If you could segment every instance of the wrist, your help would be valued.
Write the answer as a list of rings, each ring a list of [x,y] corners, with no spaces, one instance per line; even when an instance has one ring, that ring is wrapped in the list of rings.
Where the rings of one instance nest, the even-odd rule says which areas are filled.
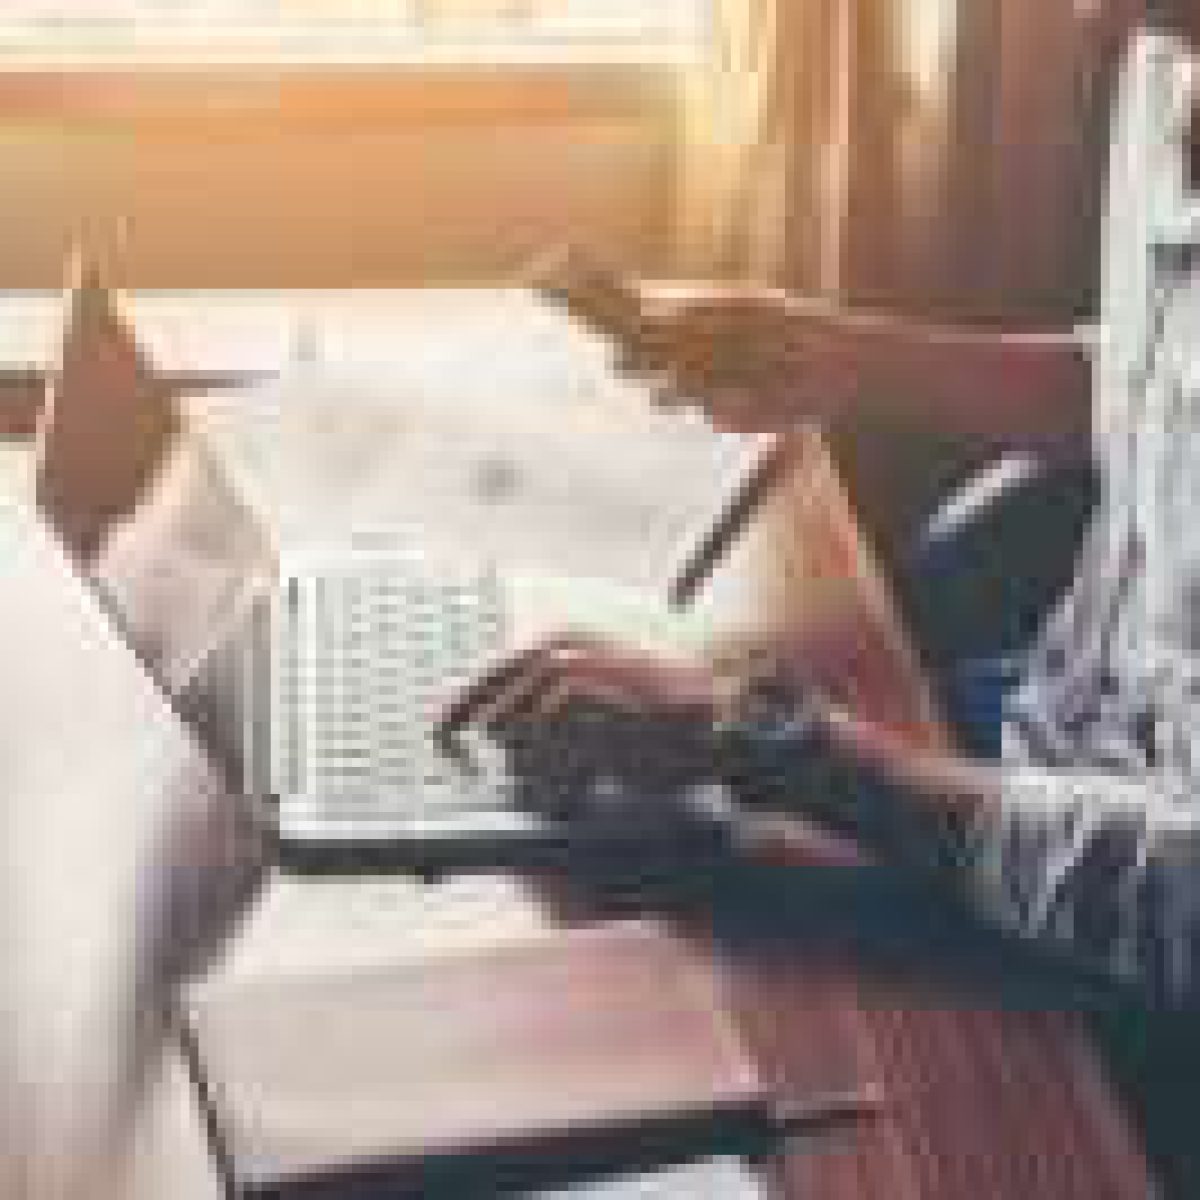
[[[794,696],[784,701],[770,689],[756,688],[752,685],[741,690],[721,707],[713,723],[714,739],[718,754],[731,775],[750,781],[778,780],[824,749],[826,744],[826,725],[823,702],[809,696],[797,700]]]

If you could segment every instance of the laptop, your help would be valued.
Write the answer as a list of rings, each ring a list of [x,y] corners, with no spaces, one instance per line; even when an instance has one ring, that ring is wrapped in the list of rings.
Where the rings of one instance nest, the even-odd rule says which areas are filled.
[[[277,813],[280,854],[293,866],[458,868],[528,865],[594,852],[613,858],[637,848],[643,860],[658,850],[676,856],[714,851],[720,843],[723,794],[703,767],[702,731],[676,730],[672,760],[664,730],[598,713],[547,723],[523,744],[468,728],[450,744],[436,735],[435,723],[447,700],[512,647],[516,609],[532,588],[544,594],[564,587],[487,569],[467,571],[431,553],[419,530],[371,530],[281,555],[278,585],[256,616],[253,643],[241,648],[244,769],[251,792],[272,797]],[[640,624],[634,600],[624,618]],[[593,589],[584,606],[603,605]]]
[[[643,643],[704,646],[711,622],[703,603],[696,603],[703,566],[778,479],[774,440],[717,435],[701,421],[656,411],[646,394],[611,371],[610,352],[562,313],[521,293],[456,299],[453,307],[415,314],[399,307],[389,323],[394,344],[414,353],[362,362],[294,363],[277,381],[221,397],[196,415],[242,497],[260,514],[278,546],[277,587],[258,615],[254,646],[232,667],[242,681],[246,787],[275,799],[282,853],[291,862],[365,867],[375,857],[389,864],[503,865],[591,841],[645,841],[646,830],[613,817],[614,792],[624,793],[623,817],[653,809],[635,802],[632,774],[615,790],[611,772],[560,769],[580,762],[579,729],[561,730],[566,741],[543,754],[539,770],[480,731],[466,731],[457,756],[431,737],[434,712],[460,687],[498,658],[559,628],[598,629]],[[698,786],[693,798],[700,808],[720,804],[712,787]],[[560,821],[566,791],[576,800],[571,822]],[[672,607],[671,583],[684,578],[686,594]]]

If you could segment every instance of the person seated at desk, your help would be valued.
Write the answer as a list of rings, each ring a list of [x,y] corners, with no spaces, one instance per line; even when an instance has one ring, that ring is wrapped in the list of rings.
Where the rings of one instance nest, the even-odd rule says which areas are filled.
[[[924,838],[924,862],[953,863],[950,878],[986,918],[1118,981],[1117,1001],[1097,1022],[1111,1065],[1126,1080],[1163,1195],[1200,1196],[1200,1164],[1189,1119],[1200,1047],[1195,1010],[1200,998],[1200,828],[1196,804],[1200,685],[1194,516],[1200,504],[1197,346],[1200,342],[1200,282],[1191,269],[1200,220],[1186,187],[1182,128],[1170,128],[1169,112],[1137,110],[1155,87],[1168,93],[1167,107],[1187,94],[1188,48],[1200,44],[1200,7],[1181,5],[1183,39],[1149,31],[1134,38],[1125,69],[1126,110],[1118,113],[1110,171],[1105,254],[1105,323],[1099,340],[1074,333],[1025,337],[826,312],[777,294],[720,292],[641,312],[627,365],[704,408],[715,424],[741,430],[785,430],[798,421],[853,419],[879,406],[997,449],[1024,448],[1073,479],[1072,516],[1086,519],[1097,474],[1101,491],[1070,588],[1028,644],[989,635],[1010,661],[984,681],[993,694],[985,700],[957,723],[974,753],[918,750],[902,735],[811,693],[794,712],[746,694],[733,706],[707,664],[658,658],[592,637],[559,636],[528,655],[506,694],[489,699],[488,717],[499,725],[580,700],[714,728],[732,716],[742,751],[748,737],[765,772],[791,772],[797,797],[815,757],[831,760],[858,782],[860,829],[902,834],[874,847],[902,863]],[[1151,246],[1149,188],[1166,182],[1182,208],[1178,241]],[[936,580],[935,621],[954,602]],[[952,546],[942,569],[955,570]],[[747,706],[766,723],[747,722]],[[1186,124],[1185,103],[1173,115]]]
[[[1200,342],[1200,280],[1189,274],[1185,254],[1155,258],[1138,199],[1147,160],[1124,160],[1132,146],[1117,141],[1109,187],[1108,295],[1134,297],[1116,319],[1145,323],[1137,354],[1122,357],[1123,343],[1106,329],[1094,373],[1086,335],[1025,335],[940,327],[814,308],[769,291],[714,292],[646,309],[626,366],[661,383],[664,397],[695,399],[717,425],[738,430],[785,429],[802,420],[828,421],[878,405],[918,413],[926,423],[999,447],[1032,446],[1043,460],[1077,464],[1095,456],[1105,490],[1071,589],[1025,657],[1024,677],[1005,703],[1000,760],[916,748],[901,734],[813,694],[795,712],[778,711],[762,738],[776,764],[790,748],[797,771],[816,750],[844,762],[898,811],[954,840],[953,855],[971,881],[969,890],[992,918],[1135,983],[1151,1008],[1188,1009],[1200,1001],[1200,833],[1195,794],[1200,758],[1200,622],[1196,621],[1200,576],[1190,526],[1200,501],[1199,400],[1196,347]],[[730,714],[729,702],[707,664],[656,659],[634,648],[567,634],[528,654],[504,695],[489,701],[488,718],[497,725],[571,702],[597,702],[714,726]],[[1135,38],[1126,69],[1125,92],[1136,93],[1148,71],[1184,72],[1188,55],[1179,39],[1151,31]],[[1139,281],[1157,308],[1138,315]],[[1151,141],[1181,131],[1149,129]]]

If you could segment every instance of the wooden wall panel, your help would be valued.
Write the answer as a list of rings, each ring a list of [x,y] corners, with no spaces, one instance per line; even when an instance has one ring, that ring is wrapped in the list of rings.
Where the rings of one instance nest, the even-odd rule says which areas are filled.
[[[1142,0],[958,0],[956,9],[948,0],[848,0],[855,23],[850,175],[846,199],[847,223],[843,255],[843,293],[858,302],[965,319],[1060,324],[1088,311],[1093,302],[1110,99],[1120,52],[1143,7]],[[950,50],[939,78],[914,76],[911,45],[933,37],[929,14],[940,6],[949,19]]]
[[[839,291],[851,303],[952,322],[970,321],[1002,326],[1064,326],[1094,311],[1110,105],[1117,65],[1145,0],[958,0],[954,39],[941,94],[930,92],[924,113],[902,70],[903,22],[918,18],[929,0],[842,0],[853,20],[849,159]],[[886,554],[902,554],[941,493],[986,458],[986,451],[897,417],[867,428],[857,419],[834,431],[830,441],[862,516]]]
[[[844,107],[843,0],[780,0],[778,24],[782,64],[777,99],[791,135],[788,163],[784,275],[787,286],[808,294],[832,294],[838,285],[838,249],[843,219],[847,141]]]
[[[48,75],[0,77],[0,288],[58,286],[64,245],[81,226],[109,230],[124,217],[130,221],[129,282],[137,287],[344,287],[497,281],[533,251],[569,236],[649,272],[658,270],[667,232],[673,108],[666,86],[632,70],[560,73],[478,72],[466,77],[447,72],[287,77],[219,75]]]
[[[1005,0],[999,7],[998,40],[1000,71],[994,121],[996,129],[994,287],[997,304],[1014,313],[1054,321],[1088,313],[1094,306],[1110,112],[1120,57],[1143,4],[1129,0]]]

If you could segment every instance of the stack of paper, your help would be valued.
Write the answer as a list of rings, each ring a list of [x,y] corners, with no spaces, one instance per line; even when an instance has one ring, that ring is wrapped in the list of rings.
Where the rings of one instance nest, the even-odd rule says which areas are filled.
[[[417,332],[398,322],[392,340],[406,349],[387,360],[297,364],[274,383],[197,406],[198,418],[249,495],[271,516],[285,543],[365,528],[419,527],[429,542],[457,558],[498,563],[506,570],[608,580],[660,594],[694,540],[706,532],[733,485],[761,449],[759,439],[719,436],[702,421],[657,412],[645,390],[613,373],[607,348],[551,306],[518,294],[480,301],[481,309],[455,312]]]

